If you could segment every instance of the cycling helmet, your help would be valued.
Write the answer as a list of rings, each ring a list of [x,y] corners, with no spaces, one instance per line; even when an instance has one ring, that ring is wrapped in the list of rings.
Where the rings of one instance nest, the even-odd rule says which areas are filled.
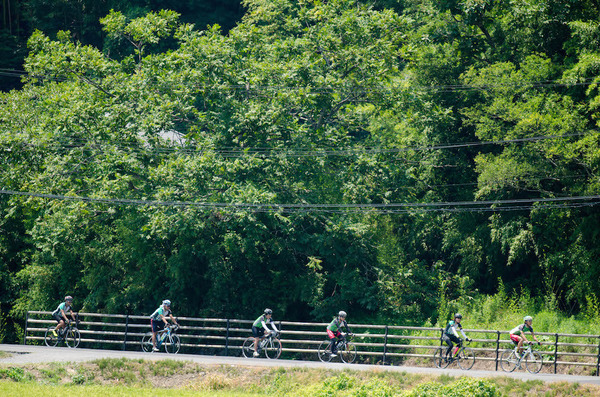
[[[268,308],[267,307],[264,311],[264,314],[267,315],[272,314],[272,310]]]
[[[525,316],[523,320],[524,320],[524,322],[528,321],[532,321],[534,319],[530,316]]]
[[[73,300],[72,296],[68,295],[70,296],[67,296],[63,299],[66,301],[73,301]]]
[[[462,319],[462,315],[460,313],[456,313],[454,316],[455,320],[457,318]]]
[[[345,318],[347,317],[347,313],[345,311],[341,311],[338,313],[338,317],[342,317]]]
[[[171,301],[167,299],[168,300],[163,300],[162,304],[166,306],[171,306]]]

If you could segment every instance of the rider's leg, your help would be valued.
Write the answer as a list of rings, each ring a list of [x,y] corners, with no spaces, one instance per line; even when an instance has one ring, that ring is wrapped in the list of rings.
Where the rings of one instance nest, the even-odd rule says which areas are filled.
[[[519,340],[517,345],[518,353],[522,355],[523,351],[523,341],[524,341],[522,337],[518,336],[517,335],[518,340]]]

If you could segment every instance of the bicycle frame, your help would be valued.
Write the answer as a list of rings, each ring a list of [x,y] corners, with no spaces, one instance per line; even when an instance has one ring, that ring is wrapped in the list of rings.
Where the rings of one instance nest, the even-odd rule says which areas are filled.
[[[170,325],[159,331],[157,333],[156,347],[159,349],[163,342],[164,342],[168,341],[174,331],[174,326]]]

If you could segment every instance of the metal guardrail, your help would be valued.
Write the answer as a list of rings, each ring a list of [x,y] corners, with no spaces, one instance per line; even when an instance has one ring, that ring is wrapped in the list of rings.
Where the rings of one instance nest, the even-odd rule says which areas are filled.
[[[351,324],[360,362],[376,364],[391,364],[432,365],[432,351],[440,345],[442,328],[380,325]],[[179,325],[178,334],[182,340],[182,352],[215,355],[241,355],[242,342],[251,334],[252,320],[209,318],[178,317]],[[144,334],[150,330],[149,317],[136,315],[87,313],[79,313],[81,338],[80,346],[91,348],[119,348],[123,350],[141,350],[140,340]],[[588,367],[597,377],[600,371],[600,335],[545,333],[535,333],[543,342],[539,350],[544,358],[544,373],[558,373],[558,366],[571,366]],[[313,360],[317,359],[317,350],[321,342],[327,338],[325,330],[328,323],[278,321],[276,326],[281,330],[282,358],[291,358]],[[497,369],[502,351],[513,346],[508,337],[509,331],[464,329],[471,337],[475,336],[471,345],[476,354],[476,365]],[[46,328],[56,323],[49,311],[29,311],[26,318],[24,343],[43,343]]]

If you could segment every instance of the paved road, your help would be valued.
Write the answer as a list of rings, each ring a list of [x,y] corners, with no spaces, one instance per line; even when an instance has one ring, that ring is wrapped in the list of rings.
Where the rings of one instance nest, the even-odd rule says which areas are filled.
[[[517,372],[511,373],[476,370],[465,371],[458,369],[444,369],[398,366],[382,366],[359,364],[325,363],[312,361],[286,360],[250,359],[236,357],[209,356],[186,354],[169,355],[165,353],[148,353],[128,351],[90,349],[58,347],[0,344],[0,351],[8,352],[11,356],[0,358],[0,365],[4,366],[9,365],[28,364],[54,362],[83,362],[106,358],[120,358],[153,360],[170,359],[189,361],[204,365],[222,365],[268,367],[286,367],[325,368],[339,370],[346,369],[372,371],[394,371],[410,373],[423,373],[437,375],[488,377],[506,376],[522,380],[539,380],[547,382],[568,382],[600,385],[600,377],[588,376],[541,374],[534,375],[526,372]]]

